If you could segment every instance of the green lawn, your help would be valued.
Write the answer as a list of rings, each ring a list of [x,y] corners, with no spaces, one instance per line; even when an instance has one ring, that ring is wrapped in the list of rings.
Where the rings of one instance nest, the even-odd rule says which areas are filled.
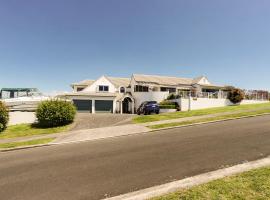
[[[153,198],[152,200],[270,200],[270,167],[265,167],[267,168],[262,168],[250,171],[234,176],[210,182],[209,183],[194,187],[190,189],[184,190],[157,198]]]
[[[270,113],[270,107],[269,109],[263,110],[254,111],[237,113],[235,114],[230,114],[219,116],[206,118],[194,120],[190,120],[179,122],[165,123],[156,125],[148,126],[148,127],[152,129],[156,129],[172,127],[189,125],[198,123],[209,122],[219,120],[233,119],[241,117],[246,117],[263,114],[267,114]]]
[[[66,131],[70,129],[71,125],[64,126],[60,127],[50,128],[41,128],[34,126],[30,124],[21,124],[19,125],[9,126],[5,131],[0,133],[0,139],[12,138],[29,136],[38,135],[49,134],[62,132]]]
[[[263,104],[253,104],[249,105],[231,106],[224,107],[205,109],[197,110],[181,112],[170,113],[166,113],[157,115],[144,115],[138,116],[133,118],[133,122],[136,123],[143,123],[157,121],[174,119],[181,118],[196,116],[201,116],[205,115],[221,113],[230,112],[241,112],[241,111],[245,112],[257,110],[270,110],[270,103],[265,103]]]
[[[0,148],[12,148],[19,147],[28,146],[42,144],[46,144],[54,140],[54,138],[46,138],[42,139],[39,139],[27,141],[20,142],[4,143],[1,144],[0,142]]]

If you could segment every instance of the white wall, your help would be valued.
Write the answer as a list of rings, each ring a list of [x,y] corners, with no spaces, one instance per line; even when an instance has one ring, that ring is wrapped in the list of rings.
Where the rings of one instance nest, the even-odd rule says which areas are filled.
[[[114,85],[104,76],[101,77],[94,82],[94,83],[83,90],[83,92],[94,92],[92,93],[98,92],[98,86],[100,85],[109,86],[109,91],[110,93],[114,93],[116,92],[118,88],[116,89]]]
[[[181,109],[182,111],[195,110],[207,108],[211,108],[228,106],[233,105],[228,99],[216,99],[200,98],[196,98],[198,99],[191,98],[191,101],[188,100],[190,99],[179,99],[178,102],[181,107]],[[253,104],[266,103],[270,101],[265,101],[247,100],[243,100],[240,105]]]
[[[130,88],[131,90],[132,96],[134,92],[134,87],[136,83],[136,81],[135,81],[133,76],[132,75],[130,84],[131,88]]]
[[[135,99],[135,107],[138,108],[142,102],[147,101],[157,101],[158,103],[162,101],[168,97],[169,93],[170,92],[133,92],[133,94],[132,94]]]
[[[268,103],[270,101],[266,101],[252,100],[243,100],[241,103],[241,105],[252,104],[264,103]]]
[[[23,123],[30,124],[31,124],[35,122],[36,120],[36,116],[34,112],[23,112],[17,111],[15,112],[10,112],[9,115],[9,119],[10,117],[8,124],[8,126],[20,124],[25,124]]]

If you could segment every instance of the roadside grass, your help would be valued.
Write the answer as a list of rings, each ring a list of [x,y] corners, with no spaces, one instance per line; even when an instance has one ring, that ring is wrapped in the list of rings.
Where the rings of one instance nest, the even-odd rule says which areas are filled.
[[[179,122],[166,123],[155,125],[148,126],[148,128],[155,129],[167,128],[172,127],[182,126],[194,124],[199,123],[209,122],[214,121],[230,119],[234,119],[242,117],[256,116],[257,115],[266,114],[270,113],[270,108],[269,108],[265,110],[260,110],[247,112],[243,112],[234,114],[230,114],[219,116],[212,117],[200,119],[194,120],[190,120]]]
[[[19,124],[21,125],[16,125],[10,126],[4,131],[1,133],[0,134],[0,139],[14,138],[19,137],[31,136],[38,135],[50,134],[63,132],[68,130],[70,129],[72,125],[68,125],[59,127],[49,128],[41,128],[35,125],[27,124]]]
[[[27,141],[18,142],[6,143],[0,143],[0,148],[4,149],[7,148],[13,148],[27,146],[42,144],[46,144],[54,140],[54,138],[45,138],[43,139],[39,139]]]
[[[197,116],[200,116],[213,114],[231,112],[239,112],[243,111],[244,112],[256,110],[263,110],[265,109],[270,110],[270,103],[265,103],[261,104],[241,105],[222,107],[214,108],[204,109],[189,111],[177,112],[171,113],[167,113],[156,115],[145,115],[134,117],[133,120],[134,123],[144,123],[158,121],[174,119],[181,118]]]
[[[261,168],[242,173],[238,175],[217,180],[198,186],[192,188],[179,191],[174,193],[159,197],[151,199],[152,200],[205,200],[242,200],[246,199],[253,200],[266,200],[270,199],[270,166],[265,168]]]

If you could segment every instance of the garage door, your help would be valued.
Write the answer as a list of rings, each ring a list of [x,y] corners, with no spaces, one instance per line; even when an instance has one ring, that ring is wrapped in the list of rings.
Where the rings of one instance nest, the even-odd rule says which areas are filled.
[[[92,112],[92,101],[90,100],[73,100],[73,102],[76,107],[78,112]]]
[[[107,112],[112,113],[113,111],[113,101],[109,100],[96,100],[95,103],[95,108],[96,112]]]

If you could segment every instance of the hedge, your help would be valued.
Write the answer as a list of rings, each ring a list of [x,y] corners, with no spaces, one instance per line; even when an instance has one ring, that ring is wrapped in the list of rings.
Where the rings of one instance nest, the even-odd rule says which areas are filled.
[[[38,125],[42,127],[54,127],[66,125],[72,123],[75,117],[76,112],[76,108],[75,107],[71,102],[59,100],[47,100],[49,101],[44,101],[39,104],[37,110],[36,114],[38,121]]]
[[[179,111],[179,106],[177,102],[167,101],[169,100],[165,100],[159,103],[160,109],[178,109]]]
[[[160,105],[160,109],[176,109],[176,105]]]

